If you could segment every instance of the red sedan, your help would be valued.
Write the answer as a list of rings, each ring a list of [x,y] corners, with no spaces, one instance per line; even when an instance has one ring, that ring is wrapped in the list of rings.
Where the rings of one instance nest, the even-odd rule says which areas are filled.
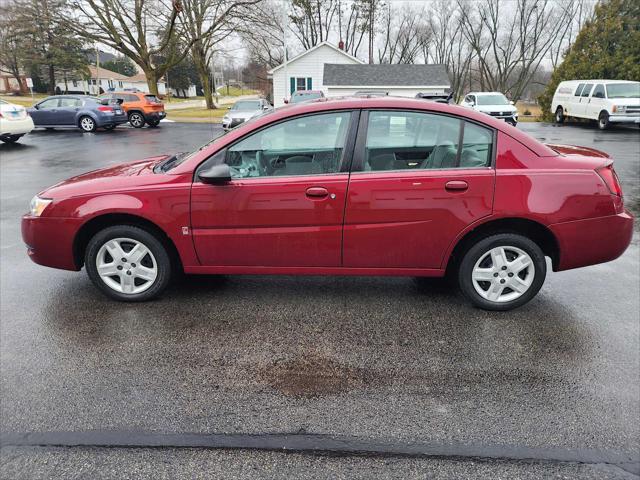
[[[118,300],[143,301],[161,294],[174,271],[196,274],[382,275],[439,277],[454,274],[464,295],[475,305],[489,310],[507,310],[524,304],[539,292],[546,275],[548,257],[555,272],[610,261],[623,254],[631,240],[634,218],[624,209],[622,191],[610,159],[605,153],[587,148],[542,144],[506,123],[455,105],[387,97],[383,98],[326,100],[291,106],[255,118],[192,153],[156,157],[95,171],[65,181],[37,194],[22,221],[22,234],[32,260],[42,265],[76,271],[85,266],[93,283],[106,294]]]

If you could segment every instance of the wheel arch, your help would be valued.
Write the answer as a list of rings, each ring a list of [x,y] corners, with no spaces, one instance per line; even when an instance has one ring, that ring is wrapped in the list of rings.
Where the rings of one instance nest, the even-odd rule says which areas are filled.
[[[499,233],[513,233],[525,236],[539,245],[545,255],[551,258],[553,269],[555,272],[560,262],[560,248],[559,243],[552,231],[544,225],[536,221],[530,219],[514,217],[492,219],[477,225],[463,234],[457,241],[447,258],[445,266],[447,273],[451,273],[459,263],[466,250],[480,239]]]
[[[82,225],[76,234],[73,243],[73,256],[76,266],[80,269],[84,263],[84,257],[86,249],[90,240],[96,233],[105,228],[118,225],[129,225],[138,227],[147,231],[156,237],[166,248],[172,263],[176,271],[183,271],[182,261],[177,248],[172,239],[157,225],[153,222],[143,217],[126,213],[105,213],[94,217]]]

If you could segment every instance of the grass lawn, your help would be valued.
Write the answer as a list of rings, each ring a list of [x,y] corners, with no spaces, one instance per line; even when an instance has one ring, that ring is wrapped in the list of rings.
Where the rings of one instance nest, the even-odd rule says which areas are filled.
[[[241,89],[236,87],[229,87],[227,90],[227,86],[223,86],[217,89],[217,91],[219,96],[231,96],[250,95],[254,95],[260,93],[259,91],[245,88]]]
[[[167,110],[167,119],[178,121],[192,122],[213,123],[219,123],[224,115],[229,110],[225,108],[210,110],[201,107],[199,108],[190,108],[175,110]]]
[[[519,115],[519,122],[528,122],[537,121],[542,117],[542,112],[538,104],[522,102],[517,102],[516,105]],[[525,115],[525,111],[527,111],[531,114]]]
[[[34,94],[33,99],[30,95],[24,96],[4,95],[0,95],[1,99],[13,104],[20,105],[25,107],[29,107],[36,103],[40,100],[49,96],[50,95],[44,94]]]

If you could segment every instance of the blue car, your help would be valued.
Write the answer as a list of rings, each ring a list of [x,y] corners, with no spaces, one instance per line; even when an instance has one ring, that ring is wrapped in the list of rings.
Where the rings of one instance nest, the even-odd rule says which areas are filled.
[[[113,130],[117,125],[127,123],[129,119],[119,102],[102,100],[96,97],[81,95],[58,95],[46,98],[27,110],[33,120],[35,127],[51,128],[62,127],[77,127],[86,132],[93,132],[98,128]]]

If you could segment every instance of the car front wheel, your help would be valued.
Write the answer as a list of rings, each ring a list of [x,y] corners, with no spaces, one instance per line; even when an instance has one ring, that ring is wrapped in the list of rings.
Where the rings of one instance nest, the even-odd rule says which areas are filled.
[[[88,244],[85,254],[85,263],[89,277],[96,286],[110,297],[122,301],[146,301],[159,295],[168,285],[171,275],[171,262],[166,249],[156,237],[144,229],[129,225],[109,227],[95,234]]]
[[[467,250],[460,264],[458,272],[458,280],[461,291],[475,306],[488,310],[505,311],[521,306],[531,300],[541,288],[546,276],[546,264],[544,254],[538,245],[528,238],[517,234],[503,233],[481,239]]]
[[[95,131],[97,127],[95,122],[91,117],[87,116],[84,116],[80,118],[79,123],[80,128],[85,132],[93,132]]]
[[[132,112],[129,116],[129,123],[135,128],[141,128],[144,126],[145,122],[144,116],[140,113],[136,112]]]
[[[601,130],[606,130],[610,127],[610,123],[609,116],[607,112],[601,112],[598,119],[598,128]]]
[[[565,119],[564,112],[562,107],[558,107],[556,110],[555,115],[555,120],[557,124],[563,123]]]

